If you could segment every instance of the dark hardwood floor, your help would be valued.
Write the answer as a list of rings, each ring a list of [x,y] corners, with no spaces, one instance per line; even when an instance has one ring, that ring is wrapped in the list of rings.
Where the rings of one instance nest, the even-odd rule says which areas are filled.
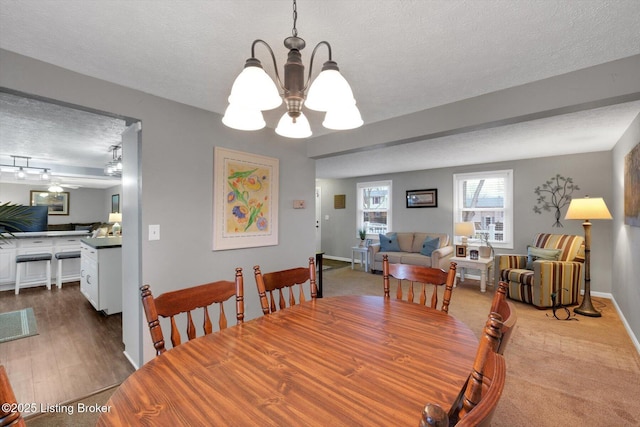
[[[96,311],[80,292],[79,282],[65,283],[61,291],[53,284],[51,292],[42,287],[22,289],[17,297],[12,290],[0,292],[0,312],[7,312],[32,307],[36,318],[38,335],[11,341],[0,344],[0,364],[4,365],[18,401],[22,403],[53,404],[65,402],[82,397],[101,389],[121,382],[135,370],[123,354],[121,314],[108,316]]]

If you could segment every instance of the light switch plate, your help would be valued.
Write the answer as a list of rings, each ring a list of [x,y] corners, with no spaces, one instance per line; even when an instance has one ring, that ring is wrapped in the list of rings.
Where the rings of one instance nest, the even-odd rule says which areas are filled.
[[[293,203],[293,208],[296,209],[304,209],[305,207],[305,200],[294,200]]]
[[[156,240],[160,240],[160,225],[149,225],[149,241]]]

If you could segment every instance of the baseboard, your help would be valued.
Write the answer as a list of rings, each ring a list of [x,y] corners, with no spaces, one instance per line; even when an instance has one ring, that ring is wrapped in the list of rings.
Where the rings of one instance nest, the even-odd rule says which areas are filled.
[[[323,259],[327,259],[334,260],[338,261],[351,262],[351,258],[347,258],[334,256],[323,256]],[[360,263],[360,260],[356,258],[355,262]]]
[[[634,333],[626,319],[617,302],[613,297],[611,293],[598,292],[590,291],[591,296],[596,297],[605,298],[611,300],[625,328],[631,340],[640,355],[640,342]],[[584,296],[584,292],[582,289],[580,294]]]
[[[611,299],[620,317],[627,332],[638,352],[640,355],[640,343],[638,339],[635,335],[629,324],[623,314],[620,308],[615,299],[611,295]],[[594,292],[592,295],[597,296]]]
[[[123,353],[128,361],[133,366],[135,370],[138,370],[139,368],[139,366],[137,365],[126,351],[123,351]]]

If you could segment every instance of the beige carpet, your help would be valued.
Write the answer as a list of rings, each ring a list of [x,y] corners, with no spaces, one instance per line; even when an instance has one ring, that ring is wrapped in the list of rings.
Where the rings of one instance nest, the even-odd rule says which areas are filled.
[[[493,420],[492,426],[577,426],[590,425],[613,426],[640,426],[640,356],[636,350],[610,300],[594,298],[594,306],[604,314],[601,318],[575,316],[576,320],[562,321],[554,319],[551,310],[538,310],[528,305],[514,301],[519,319],[505,353],[507,368],[507,383]],[[479,336],[487,317],[494,289],[490,286],[485,294],[479,292],[479,281],[468,280],[454,289],[449,313],[463,321]],[[323,278],[324,297],[349,294],[382,295],[382,276],[344,268],[325,271]]]

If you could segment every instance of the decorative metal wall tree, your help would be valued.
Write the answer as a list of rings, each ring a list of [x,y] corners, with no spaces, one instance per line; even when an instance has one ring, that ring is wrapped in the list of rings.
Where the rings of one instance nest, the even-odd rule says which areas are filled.
[[[552,227],[563,227],[560,221],[561,215],[561,209],[565,206],[569,204],[572,198],[571,195],[574,190],[579,190],[580,188],[574,184],[572,178],[568,177],[566,178],[557,173],[556,176],[549,179],[541,186],[536,187],[534,193],[538,196],[537,205],[533,207],[533,211],[538,214],[542,214],[542,210],[549,211],[555,208],[555,222]]]

